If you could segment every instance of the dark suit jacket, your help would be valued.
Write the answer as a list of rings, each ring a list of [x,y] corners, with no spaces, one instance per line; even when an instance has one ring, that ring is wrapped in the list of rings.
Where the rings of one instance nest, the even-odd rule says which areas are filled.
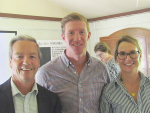
[[[51,92],[37,84],[38,90],[37,99],[38,109],[38,113],[61,113],[60,99],[59,99],[58,95],[52,92]],[[11,88],[11,79],[8,80],[4,83],[1,85],[0,86],[0,113],[15,113],[13,100]]]

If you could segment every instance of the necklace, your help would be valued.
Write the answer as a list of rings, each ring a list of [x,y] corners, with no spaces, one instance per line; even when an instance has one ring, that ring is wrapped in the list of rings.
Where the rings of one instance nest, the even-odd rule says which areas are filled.
[[[130,94],[134,97],[135,95],[135,93]]]
[[[135,92],[133,92],[130,94],[134,97],[135,96]],[[136,88],[140,87],[137,85],[134,89],[134,91],[138,89]]]
[[[137,93],[133,92],[130,94],[134,97],[136,94]],[[121,74],[120,80],[123,82],[123,79]],[[134,89],[135,91],[138,87],[138,84]]]

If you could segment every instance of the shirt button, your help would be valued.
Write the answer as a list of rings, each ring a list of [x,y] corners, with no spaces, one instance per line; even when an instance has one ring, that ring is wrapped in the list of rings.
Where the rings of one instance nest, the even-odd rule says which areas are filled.
[[[80,103],[82,101],[80,97]]]

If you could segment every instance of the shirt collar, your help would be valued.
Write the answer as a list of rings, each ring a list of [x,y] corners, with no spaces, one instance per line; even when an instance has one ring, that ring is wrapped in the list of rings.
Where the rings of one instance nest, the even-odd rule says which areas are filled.
[[[140,84],[140,88],[141,86],[145,86],[145,82],[149,82],[150,81],[149,77],[145,76],[142,72],[139,71],[139,74],[141,78]],[[122,84],[120,77],[121,79],[121,73],[119,73],[119,74],[115,81],[117,84]]]
[[[143,86],[145,87],[146,82],[149,82],[150,80],[148,76],[146,76],[141,72],[139,72],[139,73],[141,77],[140,87]]]
[[[64,52],[63,52],[61,57],[66,66],[69,67],[69,65],[73,65],[72,64],[69,60],[65,54],[66,49],[65,51],[64,49]],[[86,54],[88,58],[88,62],[87,63],[86,62],[87,66],[91,66],[90,65],[91,60],[92,62],[91,57],[90,55],[87,51]]]
[[[16,86],[13,81],[11,77],[11,86],[12,92],[12,96],[14,96],[18,94],[21,94],[23,97],[23,95]],[[35,82],[31,91],[31,93],[35,92],[36,96],[38,94],[38,90],[37,85]]]
[[[122,84],[121,79],[121,72],[120,72],[115,80],[116,83],[118,84]]]

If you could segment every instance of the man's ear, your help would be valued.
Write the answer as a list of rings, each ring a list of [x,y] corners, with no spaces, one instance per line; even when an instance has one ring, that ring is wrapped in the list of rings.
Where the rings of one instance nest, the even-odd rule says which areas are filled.
[[[91,36],[91,32],[89,32],[88,35],[88,40],[89,40]]]
[[[12,63],[11,65],[12,59],[9,59],[9,65],[11,69],[12,67]]]
[[[63,40],[64,41],[65,41],[65,37],[64,34],[61,34],[61,36]]]

